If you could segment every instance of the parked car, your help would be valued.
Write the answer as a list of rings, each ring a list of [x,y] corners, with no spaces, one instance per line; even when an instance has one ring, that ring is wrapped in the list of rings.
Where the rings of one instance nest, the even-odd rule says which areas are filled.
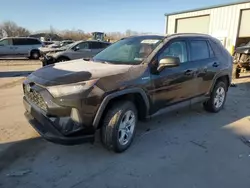
[[[238,78],[240,77],[240,72],[241,74],[242,69],[244,69],[248,71],[250,70],[250,42],[243,46],[239,47],[235,49],[235,51],[233,55],[234,59],[233,72],[233,78],[237,79]]]
[[[51,45],[55,43],[52,41],[43,41],[44,47],[49,47],[47,46]]]
[[[200,102],[203,103],[205,109],[210,112],[218,112],[223,108],[231,81],[233,58],[222,45],[220,41],[208,35],[196,34],[175,34],[164,37],[155,35],[137,36],[125,38],[111,45],[88,61],[81,59],[59,63],[41,68],[29,75],[23,84],[24,95],[23,100],[26,111],[25,115],[33,127],[46,139],[53,142],[63,144],[78,144],[89,141],[94,141],[94,135],[97,129],[101,128],[101,140],[107,148],[119,152],[125,151],[133,141],[138,120],[142,120],[153,116],[163,111],[172,110]]]
[[[8,37],[0,40],[0,57],[27,57],[31,59],[39,59],[40,55],[40,53],[39,48],[43,45],[41,41],[35,38],[29,37]]]
[[[43,64],[43,66],[56,63],[59,62],[66,61],[83,58],[90,58],[92,57],[110,45],[110,43],[106,42],[104,42],[91,40],[89,41],[78,41],[74,43],[70,44],[60,48],[52,49],[50,51],[43,53],[45,54],[41,60],[42,60]]]
[[[47,47],[49,48],[58,48],[71,44],[75,42],[72,40],[62,40],[64,41],[59,41],[55,42],[52,44]]]

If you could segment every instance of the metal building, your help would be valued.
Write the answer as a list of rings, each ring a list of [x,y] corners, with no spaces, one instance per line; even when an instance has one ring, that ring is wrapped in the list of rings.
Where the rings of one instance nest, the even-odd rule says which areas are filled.
[[[245,44],[250,41],[250,0],[234,3],[221,5],[199,9],[192,10],[167,14],[165,14],[166,20],[165,34],[182,33],[188,33],[192,32],[197,33],[202,33],[211,35],[219,39],[228,50],[231,50],[233,47],[238,46]]]

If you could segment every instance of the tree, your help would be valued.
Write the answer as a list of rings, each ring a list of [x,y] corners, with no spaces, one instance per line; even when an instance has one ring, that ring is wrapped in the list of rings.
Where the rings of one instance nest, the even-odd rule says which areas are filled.
[[[18,26],[15,22],[9,21],[7,21],[0,24],[0,30],[5,31],[7,35],[7,36],[11,37],[20,36],[28,36],[30,35],[30,31],[23,27]]]

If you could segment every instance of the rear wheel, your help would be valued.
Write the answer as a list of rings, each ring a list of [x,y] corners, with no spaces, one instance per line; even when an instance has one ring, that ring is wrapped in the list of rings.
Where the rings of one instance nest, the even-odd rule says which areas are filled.
[[[222,81],[218,81],[215,86],[211,94],[210,99],[206,102],[204,103],[204,107],[207,111],[216,113],[220,111],[223,107],[226,100],[227,91],[227,87],[226,83]]]
[[[30,57],[28,58],[33,59],[39,59],[40,55],[40,52],[37,50],[32,50],[30,54]]]
[[[121,101],[123,102],[118,102],[111,107],[104,118],[103,124],[101,128],[101,139],[106,148],[111,149],[116,152],[122,152],[126,150],[131,144],[133,140],[135,133],[136,126],[138,117],[137,112],[137,110],[135,106],[132,102],[128,101]]]

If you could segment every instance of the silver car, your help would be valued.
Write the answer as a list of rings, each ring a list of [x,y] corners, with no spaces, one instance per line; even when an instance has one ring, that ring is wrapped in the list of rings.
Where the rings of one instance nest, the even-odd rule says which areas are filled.
[[[50,64],[52,64],[58,62],[67,61],[76,59],[87,58],[91,58],[104,49],[112,43],[107,42],[91,40],[87,41],[78,41],[63,47],[49,50],[50,51],[44,51],[42,52],[43,56],[42,61],[44,66]]]
[[[27,57],[31,59],[39,59],[40,55],[40,53],[39,48],[43,46],[43,43],[39,40],[35,38],[27,37],[7,37],[0,40],[0,57]]]

